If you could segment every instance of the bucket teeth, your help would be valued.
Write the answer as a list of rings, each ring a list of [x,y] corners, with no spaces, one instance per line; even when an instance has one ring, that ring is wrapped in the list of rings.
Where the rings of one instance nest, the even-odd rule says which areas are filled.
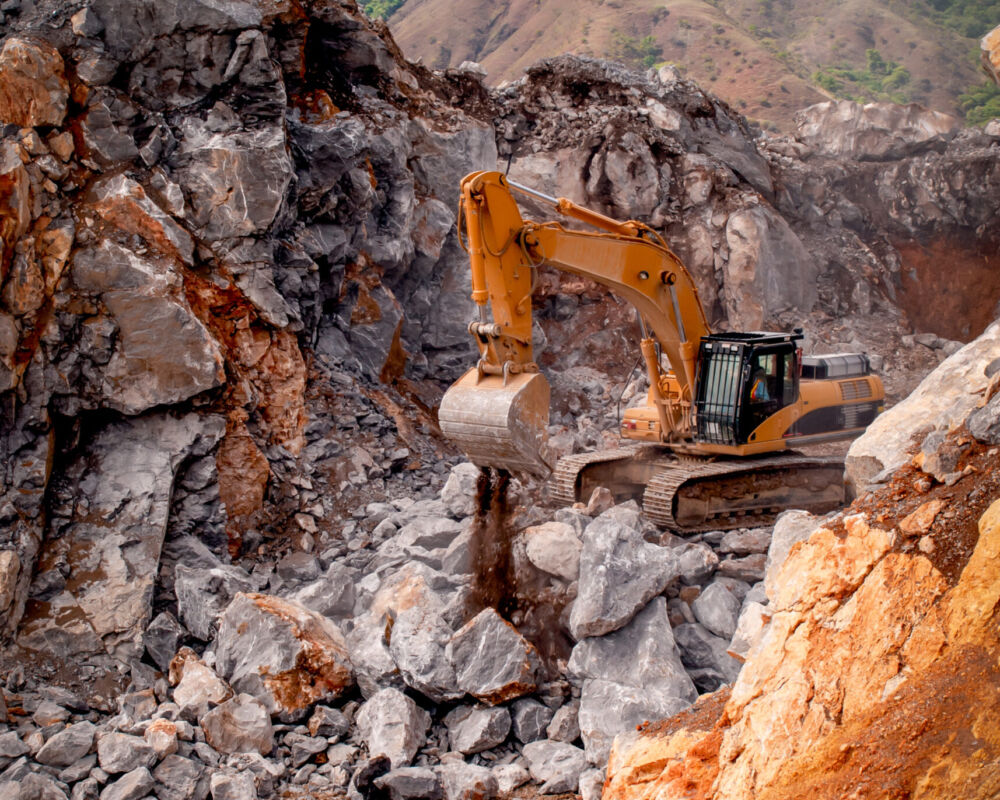
[[[474,464],[545,478],[552,470],[545,452],[546,446],[550,392],[548,382],[541,373],[520,373],[508,375],[505,383],[504,377],[489,375],[480,377],[476,369],[471,369],[445,392],[439,411],[439,422],[443,433],[461,449]]]

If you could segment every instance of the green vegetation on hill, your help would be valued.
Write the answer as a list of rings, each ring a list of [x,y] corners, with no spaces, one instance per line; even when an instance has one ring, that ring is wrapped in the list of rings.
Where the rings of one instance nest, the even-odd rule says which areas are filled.
[[[971,125],[979,125],[984,124],[994,118],[1000,117],[1000,87],[991,82],[986,82],[973,88],[959,96],[959,104],[965,114],[966,122]]]
[[[362,4],[362,8],[367,16],[373,19],[387,19],[398,9],[402,6],[405,0],[366,0]]]
[[[888,101],[898,103],[909,103],[910,97],[906,88],[911,78],[909,71],[894,61],[884,59],[877,49],[867,49],[866,54],[866,65],[864,69],[852,68],[848,66],[825,66],[816,71],[813,76],[814,82],[838,98],[854,100],[858,102]]]
[[[919,0],[910,4],[913,10],[929,18],[939,24],[969,38],[980,38],[1000,22],[1000,0]]]
[[[662,58],[663,48],[651,34],[640,39],[636,37],[625,34],[618,30],[613,30],[611,46],[607,56],[612,59],[620,61],[635,68],[647,69],[656,65]]]

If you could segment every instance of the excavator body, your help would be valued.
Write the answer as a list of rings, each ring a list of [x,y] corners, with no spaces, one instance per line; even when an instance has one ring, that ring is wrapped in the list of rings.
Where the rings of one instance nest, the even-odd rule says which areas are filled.
[[[438,415],[442,430],[475,464],[543,477],[552,472],[551,496],[567,504],[587,500],[594,487],[605,486],[620,500],[635,498],[654,522],[677,531],[695,531],[765,524],[789,506],[824,513],[844,501],[843,464],[839,458],[806,456],[789,448],[856,436],[883,410],[885,390],[863,354],[804,357],[798,345],[802,332],[711,332],[690,275],[659,235],[638,221],[622,222],[507,180],[500,172],[470,174],[463,180],[459,228],[470,256],[473,296],[480,315],[468,325],[480,352],[479,362],[445,392]],[[533,360],[531,295],[537,269],[544,265],[593,279],[636,307],[641,336],[639,344],[650,385],[646,406],[627,410],[621,422],[622,448],[565,456],[553,465],[545,447],[550,387]],[[524,221],[512,194],[516,191],[553,205],[561,215],[598,228],[599,232],[569,230],[557,223]]]

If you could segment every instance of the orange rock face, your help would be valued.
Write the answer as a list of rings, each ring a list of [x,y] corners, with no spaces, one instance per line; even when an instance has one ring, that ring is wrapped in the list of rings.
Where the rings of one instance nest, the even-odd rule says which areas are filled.
[[[1000,499],[980,516],[976,543],[960,571],[954,573],[903,540],[890,521],[884,529],[859,513],[795,546],[781,571],[771,625],[749,658],[728,699],[715,703],[714,710],[687,724],[681,717],[618,741],[611,758],[604,800],[695,798],[766,800],[773,798],[991,798],[1000,795],[1000,625]],[[932,507],[916,513],[921,529],[931,515]]]
[[[61,125],[65,116],[69,93],[62,59],[56,49],[46,42],[12,37],[7,39],[0,54],[0,122],[26,127],[45,125]]]

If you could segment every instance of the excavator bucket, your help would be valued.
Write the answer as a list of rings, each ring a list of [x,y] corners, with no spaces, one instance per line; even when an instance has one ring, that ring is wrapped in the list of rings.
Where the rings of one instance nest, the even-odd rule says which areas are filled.
[[[549,384],[541,373],[521,373],[508,375],[505,384],[503,376],[487,375],[480,377],[474,367],[451,386],[442,399],[439,411],[439,422],[443,433],[461,449],[474,464],[546,477],[552,469],[545,456],[550,394]]]

